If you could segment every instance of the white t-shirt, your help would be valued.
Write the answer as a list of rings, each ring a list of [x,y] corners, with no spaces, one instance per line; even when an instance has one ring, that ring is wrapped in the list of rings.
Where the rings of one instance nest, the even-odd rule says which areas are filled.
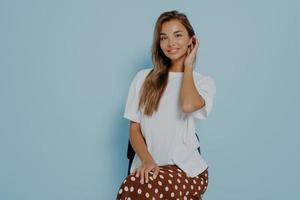
[[[139,96],[141,87],[147,75],[151,70],[153,68],[146,68],[137,72],[131,83],[123,116],[126,119],[140,123],[141,131],[145,139],[147,146],[147,148],[158,166],[169,164],[175,164],[183,170],[189,177],[194,177],[204,171],[208,166],[206,162],[199,153],[197,148],[201,145],[200,144],[196,136],[196,129],[195,124],[198,120],[207,118],[213,107],[213,101],[216,91],[214,80],[209,76],[205,76],[193,70],[193,76],[196,87],[199,93],[205,101],[205,106],[191,113],[185,113],[181,111],[180,102],[180,92],[183,75],[183,72],[169,72],[169,77],[167,86],[160,100],[158,110],[150,117],[143,114],[143,109],[138,109]],[[130,172],[141,165],[141,161],[137,154],[135,154],[131,167]]]

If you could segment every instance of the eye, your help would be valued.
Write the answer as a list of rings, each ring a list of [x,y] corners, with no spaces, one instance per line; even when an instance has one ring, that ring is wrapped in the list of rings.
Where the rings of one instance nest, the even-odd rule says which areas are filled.
[[[176,37],[181,37],[182,35],[181,34],[177,34]]]
[[[166,37],[161,37],[160,40],[164,40],[165,38]]]

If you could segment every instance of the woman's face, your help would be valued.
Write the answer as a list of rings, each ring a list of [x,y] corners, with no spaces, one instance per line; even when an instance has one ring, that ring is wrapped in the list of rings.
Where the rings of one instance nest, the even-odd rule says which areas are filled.
[[[188,34],[188,33],[185,27],[177,20],[172,20],[163,23],[162,28],[160,34],[160,47],[164,53],[168,58],[172,60],[176,60],[181,57],[185,55],[188,48],[188,45],[190,45],[192,41]]]

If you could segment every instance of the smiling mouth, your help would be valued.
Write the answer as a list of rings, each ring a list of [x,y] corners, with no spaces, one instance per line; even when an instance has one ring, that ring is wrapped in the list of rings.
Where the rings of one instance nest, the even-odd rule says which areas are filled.
[[[173,49],[168,51],[166,51],[170,54],[174,54],[178,52],[180,50],[178,49]]]

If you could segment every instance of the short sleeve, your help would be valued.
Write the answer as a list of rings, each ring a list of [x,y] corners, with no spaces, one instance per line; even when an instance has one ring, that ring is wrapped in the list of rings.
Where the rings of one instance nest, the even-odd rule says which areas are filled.
[[[140,118],[141,116],[139,108],[138,110],[139,96],[139,89],[138,74],[140,73],[137,73],[133,79],[130,85],[128,94],[127,96],[127,100],[125,105],[125,109],[123,115],[123,117],[129,120],[134,121],[140,123]]]
[[[200,109],[193,112],[192,115],[194,117],[198,119],[207,119],[207,118],[211,112],[213,107],[214,98],[216,93],[216,89],[214,79],[209,76],[200,76],[196,81],[195,85],[199,93],[204,100],[205,101],[205,105],[201,108]]]

